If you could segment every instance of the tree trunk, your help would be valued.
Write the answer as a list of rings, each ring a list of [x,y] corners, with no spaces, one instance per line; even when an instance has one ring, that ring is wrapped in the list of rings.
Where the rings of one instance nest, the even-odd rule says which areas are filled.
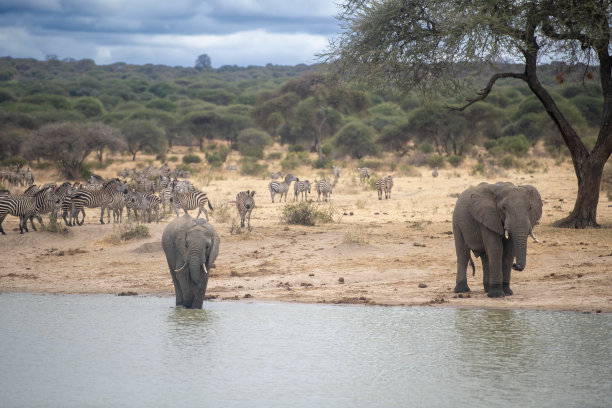
[[[537,77],[536,69],[537,45],[534,38],[531,50],[524,53],[526,59],[525,72],[525,80],[532,91],[541,102],[549,115],[559,130],[564,141],[570,151],[578,182],[578,193],[574,208],[568,217],[557,221],[552,225],[558,227],[575,228],[598,227],[596,220],[597,207],[599,198],[599,189],[604,166],[612,151],[612,88],[608,82],[610,75],[610,65],[602,62],[600,69],[604,94],[604,111],[601,126],[596,145],[590,153],[576,132],[561,112],[548,92],[542,85]]]

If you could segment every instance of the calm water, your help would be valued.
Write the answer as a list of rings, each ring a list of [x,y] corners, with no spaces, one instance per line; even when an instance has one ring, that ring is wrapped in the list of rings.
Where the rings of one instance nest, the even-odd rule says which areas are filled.
[[[188,310],[173,307],[173,298],[55,295],[0,294],[0,407],[157,407],[161,406],[212,407],[418,407],[460,406],[609,407],[612,400],[612,316],[554,312],[469,310],[445,308],[337,306],[269,303],[205,303],[205,310]]]

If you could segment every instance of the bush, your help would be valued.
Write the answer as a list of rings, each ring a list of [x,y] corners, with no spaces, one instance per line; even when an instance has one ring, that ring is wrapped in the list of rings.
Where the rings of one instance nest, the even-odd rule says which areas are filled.
[[[434,147],[431,143],[425,142],[424,142],[415,147],[420,151],[423,153],[428,154],[433,153],[434,149]]]
[[[223,162],[223,161],[219,155],[218,152],[207,152],[205,156],[208,163],[213,167],[218,167],[222,166]]]
[[[297,144],[295,145],[291,145],[288,147],[288,151],[291,152],[301,152],[306,151],[305,147],[301,145]]]
[[[435,155],[429,156],[426,160],[427,165],[431,167],[432,168],[436,167],[443,168],[446,160],[444,156],[435,154],[437,155]]]
[[[173,162],[178,162],[179,160],[177,156],[170,156],[168,159],[168,161]]]
[[[24,158],[20,156],[13,156],[5,159],[0,162],[1,165],[6,167],[18,165],[24,166],[27,164],[27,160]]]
[[[506,155],[500,162],[500,166],[506,169],[509,169],[514,167],[518,167],[519,163],[515,157],[511,155]]]
[[[282,153],[280,152],[273,152],[269,154],[268,153],[267,160],[280,160],[282,157]]]
[[[325,209],[320,209],[317,204],[311,202],[303,201],[291,204],[286,204],[282,211],[281,220],[288,224],[310,226],[314,226],[316,221],[324,222],[332,222],[336,212],[335,208],[331,205]]]
[[[302,151],[300,152],[296,152],[288,153],[286,157],[281,162],[281,168],[285,173],[294,170],[298,167],[302,165],[310,165],[311,162],[306,151]]]
[[[484,176],[486,172],[486,167],[485,163],[477,163],[472,169],[472,170],[471,174],[474,175],[479,174]]]
[[[267,166],[264,166],[255,159],[247,156],[248,157],[244,157],[240,160],[241,164],[240,171],[241,175],[259,176],[264,174],[267,170]]]
[[[457,167],[461,164],[463,160],[463,156],[457,155],[450,155],[447,160],[453,167]]]
[[[185,154],[182,159],[183,163],[189,164],[192,163],[199,163],[201,162],[201,158],[198,155],[194,154]]]
[[[526,155],[530,147],[530,143],[524,135],[520,134],[515,136],[505,136],[495,140],[491,139],[485,142],[485,148],[494,156],[499,156],[504,153],[509,153],[521,158]]]
[[[246,156],[258,159],[263,159],[264,155],[263,149],[259,147],[246,147],[248,148],[243,148],[241,152],[244,156]]]
[[[140,224],[130,220],[127,221],[118,225],[113,225],[113,233],[106,237],[105,240],[111,243],[117,245],[134,239],[150,237],[150,233],[148,228],[146,225]]]
[[[267,132],[259,130],[252,128],[241,130],[237,137],[237,150],[244,155],[254,155],[247,153],[254,151],[250,149],[257,149],[257,151],[263,151],[264,148],[272,143],[272,138]],[[259,157],[259,154],[256,156]]]

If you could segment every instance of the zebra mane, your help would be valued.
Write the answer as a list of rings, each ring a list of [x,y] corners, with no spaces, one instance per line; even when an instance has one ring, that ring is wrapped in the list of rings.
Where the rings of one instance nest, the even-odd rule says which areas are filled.
[[[36,198],[40,195],[43,194],[52,189],[53,188],[49,186],[42,189],[33,194],[33,197]]]

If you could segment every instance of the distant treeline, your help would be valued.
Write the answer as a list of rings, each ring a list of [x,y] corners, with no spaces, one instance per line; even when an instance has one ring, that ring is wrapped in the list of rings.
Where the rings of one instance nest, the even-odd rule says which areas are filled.
[[[463,98],[455,97],[430,99],[412,93],[404,95],[345,87],[329,80],[324,65],[225,67],[216,69],[124,64],[97,65],[91,60],[44,60],[0,58],[0,161],[17,156],[30,160],[61,160],[59,152],[49,152],[49,140],[61,144],[67,134],[87,135],[98,142],[89,148],[91,152],[98,152],[101,161],[104,149],[129,151],[135,159],[137,152],[152,151],[162,158],[172,145],[189,145],[203,149],[209,139],[226,140],[228,146],[255,160],[263,158],[263,148],[274,141],[293,146],[292,151],[310,149],[321,152],[321,166],[338,157],[364,158],[389,150],[403,156],[414,148],[457,161],[476,146],[485,146],[492,155],[511,154],[518,156],[542,139],[552,154],[561,154],[566,148],[552,121],[524,83],[517,80],[500,80],[487,99],[461,112],[447,108],[462,104]],[[563,64],[555,63],[538,67],[540,79],[553,95],[556,102],[590,148],[600,124],[603,98],[598,79],[591,75],[585,83],[576,80]],[[521,66],[506,66],[505,70],[521,71]],[[475,84],[474,93],[483,85]]]

